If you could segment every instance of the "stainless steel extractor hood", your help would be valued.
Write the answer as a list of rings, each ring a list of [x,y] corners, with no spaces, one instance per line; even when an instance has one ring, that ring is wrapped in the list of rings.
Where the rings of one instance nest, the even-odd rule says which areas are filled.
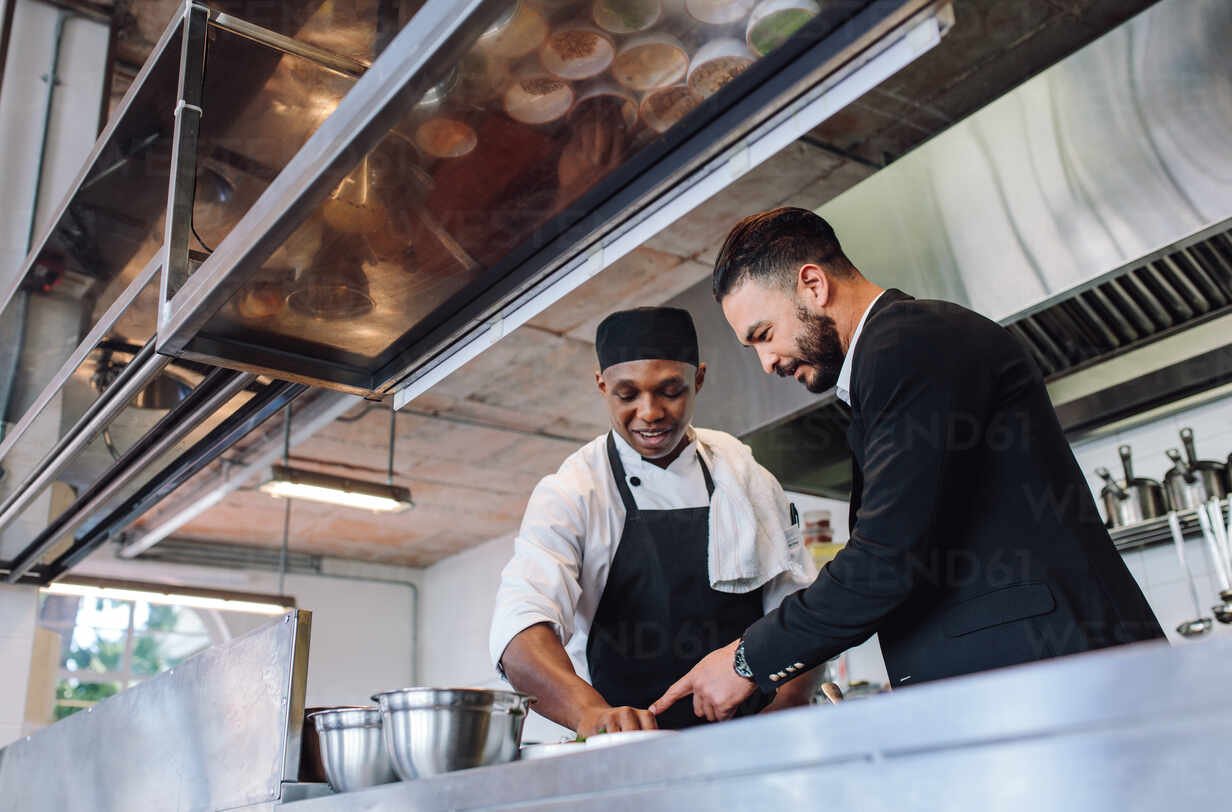
[[[957,301],[1009,326],[1029,348],[1047,379],[1063,420],[1077,433],[1126,416],[1125,409],[1145,409],[1232,380],[1232,332],[1225,317],[1232,302],[1232,156],[1226,145],[1232,127],[1232,55],[1224,36],[1232,27],[1232,5],[1220,0],[1164,0],[818,209],[833,225],[856,264],[881,285],[902,288],[917,297]],[[769,378],[732,337],[704,284],[676,300],[699,315],[707,357],[724,372],[708,380],[708,397],[699,402],[697,421],[744,435],[791,487],[839,495],[847,488],[842,418],[830,395],[817,398],[793,383]],[[1184,340],[1189,329],[1203,331],[1201,341]]]
[[[158,342],[160,352],[371,395],[401,391],[439,369],[439,357],[476,338],[507,330],[539,287],[565,291],[614,261],[620,251],[608,238],[650,228],[649,214],[701,176],[710,195],[843,105],[937,43],[947,23],[946,4],[925,0],[844,0],[819,4],[803,29],[760,56],[740,43],[757,26],[745,3],[720,4],[722,24],[707,11],[665,12],[638,36],[576,30],[574,19],[591,11],[583,1],[548,4],[428,0],[249,210],[165,296]],[[555,65],[576,38],[597,51],[577,64]],[[610,147],[599,163],[582,150],[594,129]],[[720,61],[704,56],[719,46],[729,48]],[[684,69],[696,59],[692,86]]]

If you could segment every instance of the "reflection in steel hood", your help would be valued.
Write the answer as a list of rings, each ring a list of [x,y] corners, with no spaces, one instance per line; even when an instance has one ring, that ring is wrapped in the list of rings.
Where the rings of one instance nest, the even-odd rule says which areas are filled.
[[[1058,377],[1220,315],[1232,300],[1232,254],[1224,254],[1232,211],[1232,152],[1226,147],[1232,127],[1232,56],[1226,37],[1232,29],[1232,5],[1224,0],[1164,0],[822,207],[856,265],[880,285],[901,288],[917,297],[956,301],[1018,330],[1021,338],[1038,334],[1036,322],[1084,329],[1121,319],[1135,328],[1129,335],[1040,368]],[[789,487],[837,494],[846,486],[844,422],[830,394],[818,398],[795,384],[768,377],[734,339],[713,302],[707,280],[673,301],[696,314],[705,359],[715,370],[699,403],[696,422],[745,436]],[[1151,296],[1138,295],[1161,277],[1194,306],[1170,310],[1163,321],[1140,320],[1138,311],[1152,312]],[[1095,320],[1082,315],[1092,300],[1112,299]],[[815,455],[822,462],[793,471],[790,462]],[[1127,291],[1125,296],[1104,297],[1106,284]],[[1084,414],[1086,428],[1098,421]]]
[[[1232,154],[1227,145],[1232,127],[1232,52],[1226,46],[1232,26],[1232,5],[1222,0],[1165,0],[974,115],[819,210],[833,224],[855,262],[880,284],[897,286],[917,296],[943,298],[964,304],[991,318],[1004,321],[1232,217]]]

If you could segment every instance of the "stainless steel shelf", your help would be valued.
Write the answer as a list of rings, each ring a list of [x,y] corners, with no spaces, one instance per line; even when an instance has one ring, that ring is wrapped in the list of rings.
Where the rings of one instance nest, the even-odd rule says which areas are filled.
[[[1171,543],[1171,536],[1167,516],[1163,516],[1124,527],[1110,530],[1110,534],[1118,551],[1122,552],[1161,543]],[[1202,536],[1196,510],[1190,509],[1178,513],[1183,534],[1186,538]],[[1228,507],[1226,502],[1223,507],[1225,524],[1228,520]]]

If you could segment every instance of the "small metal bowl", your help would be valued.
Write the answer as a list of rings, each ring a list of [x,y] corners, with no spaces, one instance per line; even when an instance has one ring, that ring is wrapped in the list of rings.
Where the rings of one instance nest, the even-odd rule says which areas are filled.
[[[376,694],[373,698],[380,703],[385,740],[395,771],[404,781],[453,771],[514,761],[518,756],[523,726],[533,698],[516,692],[469,689],[410,688]]]
[[[336,792],[348,792],[398,780],[385,745],[382,733],[382,717],[378,708],[332,709],[310,714],[317,732],[322,762],[329,786]]]

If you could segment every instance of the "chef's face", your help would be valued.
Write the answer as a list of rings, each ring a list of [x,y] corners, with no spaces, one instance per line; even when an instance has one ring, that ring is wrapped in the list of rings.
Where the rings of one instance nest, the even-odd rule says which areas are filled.
[[[722,299],[722,310],[741,344],[754,348],[765,373],[793,378],[813,393],[822,393],[835,386],[845,355],[834,319],[825,312],[829,296],[829,280],[818,266],[803,266],[800,276],[801,281],[794,291],[753,280],[746,281]]]
[[[640,360],[615,364],[596,374],[597,385],[608,407],[614,429],[645,459],[658,459],[672,454],[682,442],[693,417],[696,395],[704,383],[705,363],[695,366],[682,362],[663,360]]]

